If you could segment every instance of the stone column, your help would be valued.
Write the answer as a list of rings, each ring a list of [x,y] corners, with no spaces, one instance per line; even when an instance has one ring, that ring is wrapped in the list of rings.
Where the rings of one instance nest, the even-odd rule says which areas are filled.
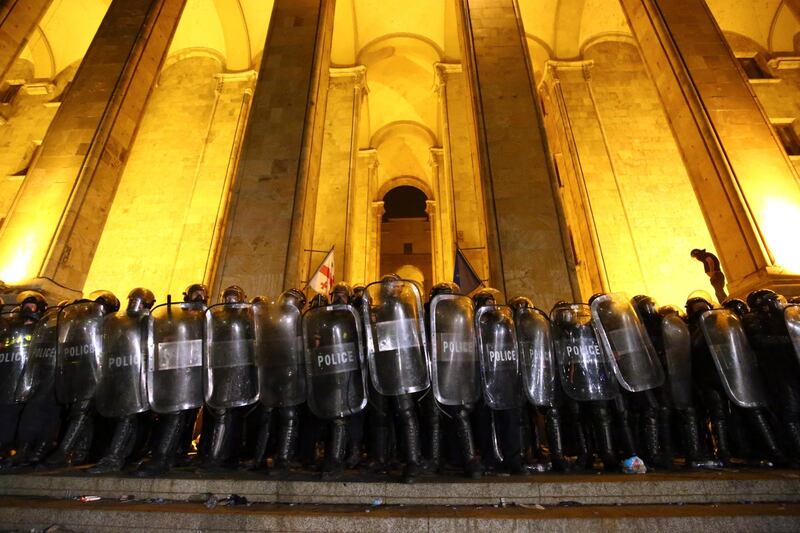
[[[27,43],[30,35],[34,30],[49,6],[53,0],[7,0],[0,4],[0,84],[4,81],[9,70]]]
[[[460,64],[436,63],[435,67],[436,77],[436,89],[439,99],[442,135],[444,172],[442,179],[450,196],[448,205],[451,209],[452,237],[449,260],[445,258],[445,275],[449,278],[452,274],[454,256],[456,245],[461,248],[475,270],[483,278],[488,278],[488,267],[484,206],[479,167],[476,155],[477,145],[465,74]]]
[[[638,252],[614,162],[610,152],[603,125],[596,104],[591,85],[592,62],[559,62],[549,61],[547,65],[547,71],[559,106],[558,111],[565,114],[563,121],[570,126],[566,132],[570,143],[575,149],[574,157],[582,187],[586,192],[586,207],[592,215],[591,226],[580,231],[594,231],[601,246],[597,250],[604,280],[603,289],[613,291],[635,286],[639,292],[648,292]]]
[[[430,154],[431,175],[434,181],[434,188],[438,201],[430,203],[435,209],[436,215],[435,225],[434,218],[430,218],[432,235],[434,239],[432,248],[433,274],[433,284],[445,281],[451,281],[454,268],[454,260],[456,236],[455,227],[455,222],[452,208],[453,204],[452,183],[444,156],[444,149],[440,147],[431,147]]]
[[[289,287],[299,285],[309,256],[302,251],[310,248],[315,214],[314,203],[316,196],[327,93],[334,4],[333,0],[275,0],[270,24],[235,182],[214,288],[236,283],[252,294],[275,295]]]
[[[620,0],[640,46],[642,55],[659,92],[727,277],[731,294],[742,295],[757,287],[769,286],[789,294],[800,293],[800,254],[795,233],[788,229],[800,227],[800,183],[792,166],[707,5],[703,0]]]
[[[463,46],[476,120],[481,174],[485,198],[491,282],[509,296],[520,294],[530,295],[538,305],[548,307],[558,300],[572,298],[574,273],[568,266],[567,256],[570,252],[562,230],[562,219],[554,188],[554,173],[543,129],[527,47],[515,0],[460,0],[458,10],[463,30]]]
[[[364,94],[366,67],[359,66],[348,68],[331,68],[322,152],[316,206],[313,242],[311,248],[319,251],[326,250],[335,245],[336,280],[350,281],[350,249],[348,242],[353,236],[350,229],[351,207],[355,194],[358,131],[361,103]],[[312,270],[324,256],[320,252],[309,264]]]
[[[437,200],[426,200],[426,205],[425,212],[428,217],[428,221],[431,235],[431,274],[434,278],[430,282],[431,286],[443,280],[442,265],[442,244],[443,238],[441,224],[440,209],[437,209]]]
[[[356,152],[356,170],[353,181],[348,228],[345,273],[347,281],[353,284],[370,282],[377,266],[373,265],[376,252],[374,248],[374,233],[380,230],[380,225],[374,228],[374,219],[371,209],[372,196],[376,180],[378,164],[377,153],[376,149],[361,149]]]
[[[0,257],[4,258],[0,278],[12,283],[39,276],[56,281],[49,287],[64,286],[80,291],[86,277],[142,114],[179,20],[186,0],[113,0],[42,143],[40,155],[29,171],[0,234]]]
[[[385,205],[383,201],[373,201],[371,204],[371,222],[369,230],[369,263],[365,283],[378,280],[382,273],[380,264],[381,248],[382,219],[385,212]]]

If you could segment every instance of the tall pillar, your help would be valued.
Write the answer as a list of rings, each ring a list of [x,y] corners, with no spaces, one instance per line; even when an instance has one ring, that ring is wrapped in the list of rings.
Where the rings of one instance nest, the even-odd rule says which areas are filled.
[[[366,66],[344,68],[331,68],[320,167],[312,250],[306,253],[312,257],[309,265],[312,270],[323,258],[326,251],[335,246],[336,280],[350,280],[350,249],[348,241],[355,237],[350,230],[351,216],[350,207],[357,193],[354,189],[357,159],[358,128],[362,98],[365,92]]]
[[[445,281],[451,281],[453,273],[456,236],[455,223],[453,212],[453,202],[452,185],[444,155],[444,149],[440,147],[430,147],[430,158],[431,174],[433,178],[437,201],[429,202],[436,215],[436,220],[434,225],[434,218],[429,217],[433,239],[432,254],[432,264],[433,284]]]
[[[358,150],[356,157],[356,169],[352,189],[351,203],[349,209],[349,216],[345,272],[346,280],[352,284],[365,283],[373,280],[377,269],[373,259],[379,252],[374,250],[375,242],[373,234],[380,231],[380,224],[374,229],[374,218],[372,214],[372,197],[377,178],[378,159],[376,150],[371,148]],[[381,217],[383,212],[381,207]]]
[[[275,0],[257,83],[226,224],[225,234],[214,285],[217,289],[230,284],[238,284],[250,293],[274,295],[288,287],[298,285],[305,273],[308,254],[303,252],[312,246],[316,184],[319,168],[327,93],[334,0]]]
[[[569,250],[562,228],[562,218],[554,189],[554,173],[543,129],[531,66],[516,0],[459,0],[459,15],[463,31],[463,45],[476,119],[479,154],[486,209],[491,282],[509,296],[517,294],[531,295],[537,304],[547,307],[558,300],[572,298],[574,273],[568,267],[567,255]]]
[[[186,0],[113,0],[42,143],[40,155],[29,171],[0,234],[1,280],[12,283],[39,277],[54,281],[50,288],[61,286],[81,290],[86,277],[142,114],[179,20]]]
[[[791,164],[704,0],[620,0],[631,27],[639,42],[643,58],[657,87],[727,277],[731,294],[740,295],[760,286],[769,286],[790,294],[800,293],[800,253],[795,232],[790,229],[800,227],[800,183]]]
[[[27,43],[30,35],[34,30],[49,6],[53,0],[7,0],[0,4],[0,83],[5,80],[9,70]]]
[[[445,260],[445,275],[449,278],[452,274],[456,242],[481,278],[488,278],[488,260],[487,256],[484,205],[478,162],[476,155],[477,148],[466,78],[461,64],[437,63],[435,67],[437,92],[440,111],[443,149],[442,154],[444,173],[442,180],[449,197],[447,204],[451,208],[452,236],[451,248]]]

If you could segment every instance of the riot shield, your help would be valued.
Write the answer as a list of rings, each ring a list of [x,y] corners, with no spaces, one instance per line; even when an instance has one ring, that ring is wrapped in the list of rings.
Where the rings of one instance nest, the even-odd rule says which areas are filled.
[[[800,305],[789,305],[783,310],[789,336],[791,340],[799,363],[800,361]]]
[[[618,396],[617,380],[613,377],[613,371],[597,340],[591,322],[591,311],[587,304],[566,304],[555,307],[551,314],[553,341],[563,389],[568,396],[578,401],[609,400]]]
[[[516,331],[521,359],[521,370],[523,377],[523,383],[529,400],[533,405],[542,406],[552,406],[555,399],[555,388],[556,384],[555,369],[550,323],[548,318],[541,310],[533,308],[519,308],[515,314]]]
[[[205,315],[205,305],[199,302],[182,303],[171,302],[154,307],[149,318],[149,329],[153,338],[148,344],[147,382],[148,399],[152,410],[157,413],[166,414],[199,407],[203,404],[203,347]]]
[[[349,305],[333,305],[311,309],[303,316],[303,339],[307,385],[307,398],[309,407],[314,414],[320,418],[328,420],[354,414],[363,410],[367,403],[366,386],[367,375],[361,342],[361,332],[359,318],[354,308]]]
[[[300,311],[292,304],[279,302],[254,304],[254,312],[257,325],[256,356],[260,389],[260,400],[266,407],[288,407],[298,405],[306,400],[306,387],[304,363],[301,317]]]
[[[16,402],[25,402],[40,393],[50,392],[54,386],[57,342],[57,321],[60,309],[56,307],[51,307],[46,310],[43,316],[34,327],[31,335],[30,354],[17,390]]]
[[[24,394],[25,384],[23,380],[24,371],[29,361],[31,334],[34,324],[25,324],[25,320],[17,313],[12,313],[12,315],[4,317],[4,324],[0,331],[0,405],[7,405],[17,403],[19,397]]]
[[[95,397],[97,410],[103,416],[113,418],[129,416],[150,409],[147,398],[146,377],[144,360],[148,338],[146,316],[130,317],[124,310],[105,317],[103,327],[103,349],[100,361],[100,376]]]
[[[104,313],[100,303],[93,301],[81,301],[65,306],[58,315],[58,338],[56,362],[56,393],[60,402],[66,404],[93,398],[100,375],[100,359],[102,352],[102,329]]]
[[[729,309],[715,309],[704,312],[700,321],[702,331],[726,392],[732,402],[743,408],[766,406],[766,396],[755,355],[748,342],[738,316]]]
[[[481,394],[480,363],[476,352],[473,303],[467,296],[451,294],[440,294],[433,298],[430,305],[430,368],[433,390],[438,402],[445,405],[468,405],[477,402]]]
[[[493,410],[504,410],[520,407],[522,403],[522,388],[516,336],[512,310],[509,306],[502,305],[498,306],[484,306],[476,311],[475,320],[483,381],[484,401]]]
[[[664,373],[656,351],[644,327],[641,323],[635,310],[626,296],[619,294],[607,294],[594,299],[591,305],[592,321],[602,348],[609,359],[620,384],[630,392],[639,392],[655,388],[664,383]]]
[[[373,384],[380,395],[391,396],[412,393],[427,389],[430,384],[426,359],[426,346],[422,316],[422,306],[419,290],[413,282],[405,280],[393,280],[373,283],[366,287],[362,315],[365,322],[369,368]]]
[[[678,315],[673,314],[663,318],[661,324],[664,349],[664,357],[667,370],[667,379],[671,398],[675,408],[680,409],[686,409],[692,406],[691,338],[690,332],[687,326]]]
[[[205,387],[205,401],[210,407],[220,409],[237,407],[255,403],[259,396],[258,371],[255,361],[255,350],[256,328],[252,303],[222,303],[209,307],[206,311],[206,341],[204,345]]]

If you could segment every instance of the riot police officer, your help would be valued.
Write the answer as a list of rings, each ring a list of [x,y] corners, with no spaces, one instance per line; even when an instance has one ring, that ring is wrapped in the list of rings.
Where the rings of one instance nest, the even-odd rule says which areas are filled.
[[[428,424],[429,431],[436,433],[430,436],[432,459],[438,464],[441,436],[439,408],[448,416],[441,422],[455,427],[456,445],[460,454],[465,475],[474,479],[482,477],[483,468],[476,447],[471,417],[482,395],[480,376],[480,362],[475,342],[474,309],[470,298],[461,294],[458,284],[446,282],[436,285],[431,289],[426,318],[431,374],[432,390],[428,395],[426,408],[428,417],[434,417]]]
[[[58,340],[56,360],[56,393],[61,403],[69,408],[65,430],[58,447],[44,462],[45,467],[53,468],[82,463],[87,460],[94,433],[94,397],[100,373],[99,362],[102,351],[102,326],[104,317],[117,311],[120,306],[119,300],[109,291],[102,290],[91,293],[87,299],[81,299],[63,308],[58,315]]]
[[[259,396],[258,375],[255,357],[256,327],[253,306],[248,302],[244,289],[233,284],[222,291],[219,304],[209,307],[206,311],[206,340],[204,344],[205,396],[204,414],[210,416],[210,432],[203,436],[210,439],[201,468],[207,470],[235,464],[237,435],[243,419],[242,408],[256,402]]]
[[[521,423],[523,397],[516,332],[511,308],[498,302],[499,291],[492,288],[483,288],[473,295],[475,310],[475,323],[483,380],[483,397],[485,406],[490,410],[493,443],[496,442],[495,453],[501,466],[511,474],[521,474],[525,472],[522,455]]]
[[[662,455],[665,461],[671,462],[674,457],[672,431],[673,414],[678,416],[683,451],[687,466],[697,466],[703,459],[697,413],[693,398],[691,368],[691,339],[689,329],[673,307],[657,308],[654,298],[644,295],[637,295],[631,300],[658,354],[663,367],[666,372],[666,383],[656,390],[658,398],[658,418],[659,436]]]
[[[55,371],[57,336],[57,319],[59,311],[67,302],[62,302],[55,306],[47,307],[44,298],[37,292],[27,291],[17,298],[22,300],[21,312],[28,314],[28,320],[36,320],[31,336],[29,357],[23,373],[22,382],[24,386],[18,388],[18,400],[24,403],[18,426],[16,454],[7,458],[0,467],[1,471],[13,471],[19,468],[38,464],[49,454],[56,443],[61,427],[61,406],[55,396]]]
[[[427,368],[421,298],[417,286],[410,281],[402,280],[396,275],[389,275],[366,287],[362,315],[367,335],[370,377],[374,392],[369,393],[376,424],[369,427],[376,435],[376,459],[385,463],[389,432],[389,408],[395,412],[400,423],[399,434],[404,439],[406,459],[403,473],[405,482],[413,482],[419,472],[421,464],[421,451],[419,423],[412,394],[423,391],[430,386]]]
[[[784,310],[786,304],[782,296],[769,289],[759,289],[748,294],[747,302],[752,312],[744,317],[743,324],[753,347],[757,353],[760,367],[763,371],[771,392],[772,406],[778,415],[795,463],[800,462],[800,367],[787,326]]]
[[[153,308],[149,320],[153,338],[152,349],[149,359],[152,363],[147,367],[147,383],[148,399],[152,410],[157,414],[156,431],[151,458],[143,463],[133,475],[140,477],[157,476],[170,470],[182,445],[187,447],[199,408],[203,403],[203,350],[206,304],[209,290],[202,284],[196,283],[188,286],[183,294],[183,302],[172,302],[169,298],[166,303]]]
[[[717,458],[725,464],[729,463],[732,457],[731,442],[731,413],[740,414],[759,439],[770,460],[777,464],[785,464],[785,457],[779,448],[765,412],[766,397],[757,363],[747,341],[738,316],[729,309],[715,309],[709,296],[693,293],[687,301],[686,306],[692,341],[692,374],[708,414],[717,447]]]
[[[17,296],[18,306],[10,313],[4,314],[0,331],[0,455],[6,455],[15,445],[19,420],[34,385],[32,381],[26,378],[26,368],[32,362],[31,345],[31,336],[36,324],[42,316],[46,308],[46,302],[41,294],[35,291],[24,291]],[[18,455],[20,450],[16,449]]]
[[[555,351],[561,386],[568,399],[567,404],[573,428],[578,457],[576,467],[591,467],[593,460],[588,445],[589,435],[593,433],[601,460],[605,468],[609,470],[617,467],[619,463],[614,444],[612,419],[607,402],[618,399],[619,393],[616,380],[597,339],[591,321],[591,310],[587,304],[561,302],[556,304],[550,313]],[[593,432],[584,432],[580,422],[585,418],[589,418]],[[589,417],[583,416],[588,411]]]
[[[105,454],[97,464],[87,471],[91,474],[99,474],[120,470],[133,449],[142,418],[141,414],[149,410],[146,387],[145,362],[148,332],[147,316],[156,299],[149,289],[137,287],[128,294],[127,310],[106,316],[103,326],[103,349],[101,357],[101,375],[96,394],[96,408],[102,416],[115,419],[115,428],[111,442]]]
[[[335,301],[333,305],[314,305],[303,316],[303,340],[305,351],[308,407],[317,420],[328,430],[325,448],[325,458],[322,468],[322,479],[334,479],[342,473],[347,447],[347,435],[348,419],[353,415],[361,412],[366,405],[366,371],[364,364],[360,317],[350,305],[341,303],[349,297],[349,288],[338,284],[334,290]]]
[[[266,458],[267,446],[274,426],[278,432],[278,448],[274,458],[274,472],[279,473],[287,471],[296,451],[299,433],[300,408],[306,399],[306,387],[303,354],[301,313],[306,304],[306,296],[299,289],[288,289],[274,302],[262,302],[254,307],[259,332],[256,346],[259,375],[261,418],[255,456],[255,465],[263,465]]]
[[[563,445],[561,406],[562,402],[553,351],[549,318],[542,311],[535,307],[529,298],[521,296],[510,299],[509,304],[513,309],[522,364],[523,383],[531,409],[542,414],[545,420],[550,462],[554,471],[565,471],[568,465],[564,456]],[[536,422],[531,421],[531,435],[536,435]],[[533,443],[538,447],[539,439],[534,436]]]

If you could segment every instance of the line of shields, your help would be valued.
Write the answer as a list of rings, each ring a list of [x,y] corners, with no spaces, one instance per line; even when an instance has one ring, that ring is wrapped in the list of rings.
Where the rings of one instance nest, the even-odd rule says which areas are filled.
[[[534,405],[552,406],[559,388],[578,401],[612,399],[621,387],[634,393],[667,384],[677,408],[691,403],[691,355],[688,328],[676,315],[662,318],[662,346],[657,352],[626,296],[617,293],[593,299],[592,305],[566,304],[556,307],[549,318],[539,309],[493,305],[474,310],[472,301],[464,295],[440,294],[431,300],[426,323],[419,289],[412,281],[396,280],[367,285],[362,310],[346,304],[308,309],[303,316],[296,307],[279,302],[227,303],[207,307],[199,303],[170,302],[157,306],[144,317],[130,317],[123,311],[105,316],[101,304],[86,300],[50,310],[35,324],[26,324],[15,311],[0,314],[0,404],[20,403],[54,387],[59,401],[66,404],[95,398],[100,415],[123,417],[150,409],[163,414],[206,405],[217,408],[229,408],[261,402],[268,407],[292,406],[307,402],[314,415],[327,420],[360,412],[367,404],[367,373],[377,391],[388,396],[418,392],[431,386],[438,402],[445,405],[472,405],[482,397],[491,410],[519,407],[525,399]],[[723,308],[705,312],[700,325],[729,398],[742,407],[765,405],[766,394],[757,375],[757,361],[736,315]],[[787,330],[796,350],[800,354],[800,305],[785,308]]]

